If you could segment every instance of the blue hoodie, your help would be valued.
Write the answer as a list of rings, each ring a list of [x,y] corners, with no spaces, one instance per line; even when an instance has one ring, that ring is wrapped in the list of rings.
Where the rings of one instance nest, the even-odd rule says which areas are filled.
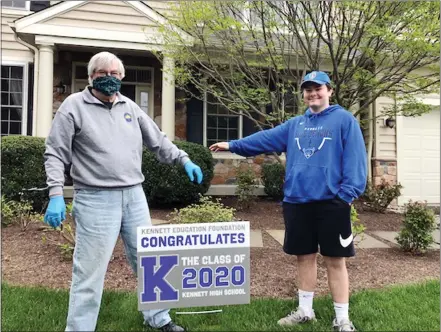
[[[315,115],[308,109],[304,115],[293,118],[274,128],[258,132],[245,138],[229,142],[231,152],[244,156],[254,156],[262,153],[277,152],[286,152],[286,169],[284,189],[284,202],[293,203],[304,203],[322,200],[333,199],[337,196],[348,203],[359,197],[365,190],[367,177],[367,160],[365,144],[359,124],[353,115],[338,105],[334,105]]]

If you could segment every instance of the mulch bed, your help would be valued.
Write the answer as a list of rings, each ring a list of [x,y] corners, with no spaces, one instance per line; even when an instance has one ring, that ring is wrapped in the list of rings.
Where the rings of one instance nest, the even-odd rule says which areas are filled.
[[[37,225],[31,225],[27,231],[23,232],[16,226],[12,226],[2,229],[2,280],[15,285],[43,286],[51,288],[69,288],[71,273],[71,262],[62,259],[59,250],[53,245],[43,244]],[[377,249],[363,250],[359,249],[356,257],[349,259],[347,263],[350,277],[352,291],[370,288],[379,288],[387,285],[419,281],[429,278],[439,278],[440,268],[439,264],[440,256],[439,251],[430,251],[427,255],[419,257],[406,254],[397,249]],[[295,257],[284,254],[279,244],[264,232],[264,242],[265,248],[251,248],[251,295],[258,296],[288,298],[296,294],[296,271]],[[105,282],[105,289],[134,291],[137,286],[135,278],[127,263],[121,241],[119,240],[115,249],[113,259],[110,263]],[[317,294],[324,294],[328,292],[326,271],[321,257],[319,260]]]
[[[284,223],[282,213],[282,206],[280,202],[276,202],[265,198],[258,198],[249,210],[237,210],[235,214],[236,219],[250,221],[250,225],[251,229],[284,229]],[[402,214],[392,212],[378,213],[367,211],[360,206],[356,204],[356,208],[358,212],[360,220],[365,226],[367,232],[372,231],[399,231],[402,224],[403,218]],[[168,214],[174,211],[170,208],[166,209],[152,208],[150,212],[152,217],[158,219],[169,220]],[[237,208],[237,203],[235,198],[231,197],[224,197],[220,200],[225,206]]]
[[[25,285],[44,286],[52,288],[69,288],[71,277],[71,261],[63,260],[59,250],[54,244],[43,243],[41,224],[32,224],[23,232],[17,224],[2,229],[2,273],[3,281],[16,285]],[[235,217],[251,221],[251,229],[263,229],[264,248],[251,248],[251,295],[258,296],[288,298],[296,295],[296,270],[295,257],[284,254],[279,243],[264,231],[270,229],[284,229],[280,204],[262,198],[248,211],[238,211]],[[358,249],[357,256],[347,261],[350,278],[351,291],[369,288],[380,288],[387,285],[420,281],[430,278],[440,278],[440,252],[432,250],[424,256],[414,256],[404,253],[397,248],[390,249]],[[134,291],[137,286],[135,278],[126,261],[122,243],[119,239],[110,263],[105,282],[105,289]],[[360,211],[360,218],[368,231],[381,230],[399,231],[403,216],[393,213],[380,214],[364,211]],[[322,259],[319,260],[317,294],[324,294],[328,292],[326,272]],[[150,210],[153,218],[166,219],[172,209],[164,210],[155,208]],[[234,200],[228,198],[223,200],[226,205],[234,206]]]

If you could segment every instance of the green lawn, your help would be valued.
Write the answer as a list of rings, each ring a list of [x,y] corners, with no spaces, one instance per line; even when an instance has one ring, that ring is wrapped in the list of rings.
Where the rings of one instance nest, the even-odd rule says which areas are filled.
[[[416,285],[397,286],[383,290],[357,292],[351,298],[350,309],[351,317],[358,331],[440,331],[440,280],[436,280]],[[68,291],[57,291],[40,288],[13,287],[3,283],[2,292],[2,331],[64,331],[67,311],[68,299]],[[291,301],[272,299],[253,299],[250,305],[222,307],[217,309],[223,309],[223,313],[199,315],[176,315],[172,309],[172,315],[176,322],[184,326],[190,331],[262,331],[287,330],[277,326],[276,321],[291,310],[295,304]],[[135,293],[105,292],[103,299],[97,330],[104,331],[131,331],[142,330],[142,316],[137,310],[137,299]],[[333,307],[329,296],[315,299],[314,304],[317,319],[316,323],[295,327],[290,330],[307,331],[332,331]],[[194,311],[196,308],[187,308],[186,311]]]

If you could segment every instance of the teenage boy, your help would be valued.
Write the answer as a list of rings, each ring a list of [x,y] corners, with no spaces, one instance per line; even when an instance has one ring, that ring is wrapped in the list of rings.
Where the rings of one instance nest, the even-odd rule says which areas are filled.
[[[309,107],[304,115],[295,117],[272,129],[261,131],[242,139],[217,143],[209,147],[213,151],[230,151],[242,156],[254,156],[262,153],[275,152],[286,152],[286,172],[284,190],[283,211],[285,227],[284,253],[297,256],[299,287],[299,307],[278,321],[279,325],[293,325],[314,320],[313,299],[317,276],[317,254],[319,246],[326,265],[329,285],[334,303],[335,315],[333,326],[337,331],[356,331],[349,317],[349,281],[345,258],[355,256],[350,216],[352,202],[365,191],[367,176],[367,162],[365,144],[359,124],[352,114],[338,105],[330,105],[330,98],[333,92],[329,76],[323,72],[315,71],[306,75],[301,84],[304,102]]]

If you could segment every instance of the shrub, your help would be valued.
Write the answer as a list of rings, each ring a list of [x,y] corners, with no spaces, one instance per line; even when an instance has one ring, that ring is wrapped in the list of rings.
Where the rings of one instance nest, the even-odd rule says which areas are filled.
[[[351,220],[352,232],[354,239],[358,236],[359,236],[361,241],[364,237],[364,232],[366,228],[361,222],[358,216],[358,213],[353,203],[351,206]]]
[[[45,143],[44,138],[25,136],[4,136],[2,140],[1,152],[2,156],[1,164],[2,168],[2,192],[7,199],[18,201],[30,201],[36,211],[43,211],[47,204],[48,198],[48,190],[28,191],[23,189],[38,188],[46,188],[46,175],[44,165],[44,159]],[[204,177],[203,184],[191,183],[182,165],[172,166],[159,163],[154,154],[146,149],[144,150],[142,170],[146,178],[143,187],[150,202],[155,203],[191,203],[198,200],[198,194],[203,194],[208,191],[213,174],[213,166],[212,155],[208,149],[198,144],[187,142],[174,142],[177,146],[187,152],[192,160],[201,167]]]
[[[216,201],[212,201],[211,196],[204,196],[200,195],[200,199],[198,203],[193,204],[179,210],[175,209],[170,215],[172,221],[180,223],[200,223],[223,222],[229,222],[234,220],[234,215],[235,209],[233,208],[225,207],[221,202],[220,204],[220,199],[216,199]]]
[[[384,213],[389,205],[394,199],[398,198],[401,194],[402,184],[395,184],[393,185],[389,183],[383,178],[382,181],[379,185],[375,186],[369,182],[364,193],[360,199],[371,209],[376,212]]]
[[[20,202],[9,200],[6,199],[5,195],[1,195],[1,214],[2,220],[1,222],[2,226],[7,226],[17,222],[20,226],[22,231],[25,231],[30,224],[39,220],[42,220],[42,215],[32,212],[33,209],[31,203],[26,201]]]
[[[245,169],[239,166],[236,171],[237,185],[235,194],[238,196],[238,207],[241,209],[248,209],[253,201],[255,201],[255,196],[252,194],[257,187],[256,182],[255,175],[253,171],[249,166]]]
[[[46,190],[40,191],[28,191],[23,189],[38,188],[42,188],[46,187],[46,178],[43,155],[45,150],[45,145],[44,138],[25,136],[2,136],[1,156],[2,178],[2,192],[8,200],[21,201],[29,201],[37,211],[42,211],[48,199],[47,197],[48,193]]]
[[[146,149],[144,150],[143,159],[142,171],[146,178],[143,185],[147,198],[151,204],[187,204],[197,202],[200,194],[204,194],[208,191],[213,175],[213,159],[210,150],[198,144],[189,142],[177,141],[175,144],[181,149],[188,153],[190,159],[202,169],[203,175],[203,182],[200,184],[190,182],[184,168],[180,165],[167,165],[159,162],[154,154]]]
[[[285,172],[285,167],[279,163],[273,164],[262,164],[262,179],[264,186],[264,190],[267,195],[272,198],[277,200],[281,200],[284,196],[283,191]]]
[[[418,254],[426,252],[428,247],[434,242],[433,239],[432,233],[436,228],[436,223],[434,214],[432,210],[428,208],[426,203],[408,201],[410,202],[404,205],[404,217],[403,226],[396,239],[401,248],[406,251]]]
[[[7,226],[13,223],[14,219],[14,213],[13,208],[11,204],[11,201],[6,200],[5,195],[1,195],[1,218],[2,218],[1,222],[2,226]]]
[[[48,244],[55,245],[61,253],[63,259],[70,261],[72,260],[75,247],[75,234],[76,230],[74,224],[72,216],[73,203],[71,202],[66,205],[66,219],[61,225],[61,226],[55,229],[47,224],[44,224],[45,233],[43,234],[42,239],[43,244]]]

